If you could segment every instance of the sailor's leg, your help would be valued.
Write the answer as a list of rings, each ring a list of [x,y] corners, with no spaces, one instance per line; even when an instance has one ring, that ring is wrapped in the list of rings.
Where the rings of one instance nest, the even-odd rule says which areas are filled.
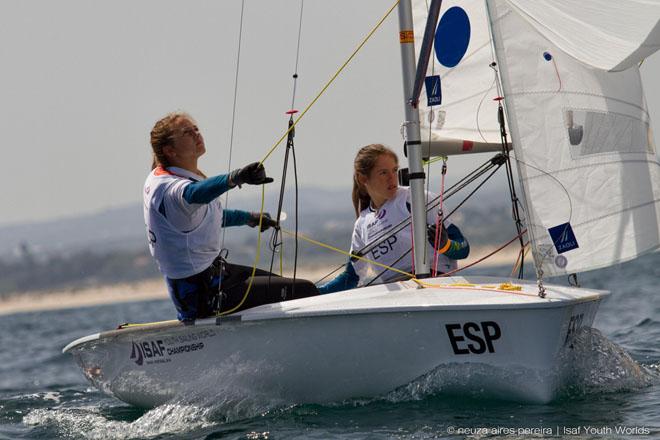
[[[231,310],[242,304],[236,311],[247,309],[261,305],[318,295],[318,290],[312,282],[302,279],[296,279],[294,284],[294,279],[275,276],[262,275],[255,277],[248,291],[249,279],[244,280],[241,284],[232,286],[227,289],[223,288],[222,311]]]

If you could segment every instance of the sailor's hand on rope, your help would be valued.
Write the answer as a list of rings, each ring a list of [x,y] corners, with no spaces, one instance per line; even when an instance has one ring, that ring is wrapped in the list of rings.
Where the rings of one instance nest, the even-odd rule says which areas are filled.
[[[263,232],[272,226],[274,228],[278,226],[277,221],[271,218],[270,214],[264,211],[263,216],[261,223],[261,232]],[[249,221],[248,219],[247,225],[254,228],[258,226],[260,218],[260,213],[256,212],[257,213],[251,213],[251,217]]]
[[[449,242],[447,231],[443,224],[441,222],[441,230],[438,239],[438,251],[443,254],[446,250],[445,248]],[[437,229],[435,224],[431,225],[428,225],[427,230],[427,237],[432,247],[435,246],[436,234]]]
[[[254,162],[244,167],[231,172],[229,178],[229,182],[231,186],[238,186],[240,187],[244,184],[259,185],[273,182],[272,178],[266,176],[265,168],[260,162]]]

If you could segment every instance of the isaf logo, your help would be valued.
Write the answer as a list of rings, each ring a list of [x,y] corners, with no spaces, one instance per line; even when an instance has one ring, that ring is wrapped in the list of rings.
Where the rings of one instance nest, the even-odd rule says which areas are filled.
[[[162,339],[142,341],[138,342],[132,340],[131,351],[129,358],[139,366],[146,365],[172,362],[172,356],[185,356],[204,349],[205,347],[203,340],[215,336],[215,332],[211,330],[204,330],[189,334],[167,337]]]
[[[132,342],[132,347],[130,359],[140,366],[147,360],[147,364],[151,360],[165,357],[165,347],[162,340],[156,340],[154,341]]]

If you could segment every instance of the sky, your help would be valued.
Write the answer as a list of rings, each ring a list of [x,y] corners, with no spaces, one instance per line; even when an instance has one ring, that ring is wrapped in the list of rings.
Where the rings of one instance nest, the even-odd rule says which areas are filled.
[[[0,225],[41,221],[84,214],[141,201],[141,188],[152,163],[148,135],[155,121],[170,111],[185,110],[196,119],[205,137],[207,151],[199,167],[211,176],[261,159],[285,131],[292,100],[300,8],[300,0],[245,0],[240,59],[238,53],[241,0],[139,0],[90,1],[86,0],[3,0],[0,4],[0,123],[3,157],[3,189],[0,193]],[[385,143],[401,153],[400,125],[404,117],[397,16],[395,11],[349,66],[298,125],[296,133],[296,154],[300,185],[349,189],[355,150],[369,143]],[[302,111],[391,5],[394,0],[307,0],[304,4],[296,93],[294,107]],[[660,119],[660,60],[657,54],[644,62],[641,70],[651,118]],[[265,163],[269,175],[280,178],[284,148],[280,147]],[[457,176],[474,165],[475,157],[450,158],[450,172]],[[280,185],[272,185],[266,197],[275,197]],[[234,112],[233,102],[235,86],[238,93]],[[240,79],[235,83],[238,58]],[[232,114],[235,118],[232,142]]]

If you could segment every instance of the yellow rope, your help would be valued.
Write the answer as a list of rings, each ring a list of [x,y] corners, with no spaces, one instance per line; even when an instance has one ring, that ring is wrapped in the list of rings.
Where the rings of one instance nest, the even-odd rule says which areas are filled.
[[[523,249],[519,252],[515,263],[510,275],[511,277],[516,272],[527,254],[530,248],[528,243],[524,245]]]
[[[535,292],[534,294],[523,292],[522,286],[509,283],[508,282],[497,285],[480,285],[469,283],[436,284],[425,282],[419,279],[413,278],[412,281],[423,287],[432,288],[455,289],[472,289],[482,291],[491,291],[509,293],[533,297],[539,296]]]
[[[177,323],[181,322],[177,320],[166,320],[164,321],[160,321],[144,323],[128,323],[120,325],[117,329],[118,330],[135,327],[150,326],[160,324]]]
[[[328,88],[366,43],[396,7],[399,3],[399,0],[396,0],[393,5],[380,20],[376,25],[362,41],[349,57],[325,85],[308,106],[304,110],[300,115],[275,144],[274,144],[261,161],[262,164],[268,159],[273,152],[282,142],[295,127],[297,124]]]
[[[423,161],[423,165],[427,165],[442,160],[448,160],[448,157],[446,156],[439,156]]]
[[[396,0],[392,6],[367,35],[349,57],[335,73],[311,102],[294,122],[270,149],[260,162],[261,165],[266,161],[275,150],[296,126],[297,124],[309,110],[325,92],[344,69],[353,59],[356,55],[397,6],[400,0]],[[232,313],[241,307],[247,298],[251,289],[258,262],[260,257],[261,235],[261,227],[264,210],[265,190],[265,186],[262,185],[262,203],[260,213],[260,219],[258,227],[259,233],[258,232],[257,252],[248,287],[240,303],[235,307],[230,310],[222,312],[218,315],[224,315]],[[405,272],[391,269],[407,275],[412,275]],[[378,263],[372,262],[379,265]]]
[[[298,233],[298,238],[308,242],[345,255],[350,257],[359,259],[360,260],[407,276],[414,278],[414,274],[409,273],[374,261],[368,259],[345,251],[330,245],[328,245],[310,238]],[[295,236],[295,232],[289,231],[282,228],[281,227],[281,231],[285,233],[290,235]]]
[[[255,259],[253,266],[252,271],[246,291],[240,303],[233,308],[229,310],[222,312],[217,315],[221,316],[226,315],[232,313],[237,310],[243,305],[247,298],[250,292],[253,282],[256,271],[257,266],[260,258],[261,242],[261,227],[263,219],[264,206],[265,202],[265,184],[262,184],[262,194],[261,209],[260,213],[259,222],[257,226],[258,233],[257,248]]]

